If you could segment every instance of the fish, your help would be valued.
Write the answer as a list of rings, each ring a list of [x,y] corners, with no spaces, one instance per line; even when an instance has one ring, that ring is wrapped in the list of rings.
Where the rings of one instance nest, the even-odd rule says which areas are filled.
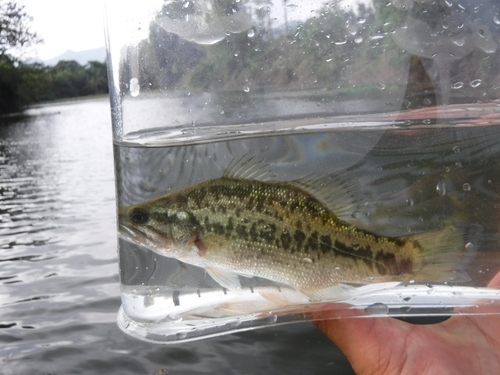
[[[163,256],[202,268],[221,286],[232,291],[242,289],[239,276],[262,278],[294,288],[313,301],[335,300],[351,294],[357,285],[375,283],[415,281],[420,282],[461,281],[464,269],[477,251],[480,230],[474,226],[449,225],[437,230],[395,237],[379,235],[347,221],[348,214],[361,203],[357,180],[342,173],[320,173],[289,181],[276,181],[270,168],[262,161],[256,161],[254,156],[232,161],[221,177],[200,182],[141,203],[118,208],[118,230],[121,237]]]

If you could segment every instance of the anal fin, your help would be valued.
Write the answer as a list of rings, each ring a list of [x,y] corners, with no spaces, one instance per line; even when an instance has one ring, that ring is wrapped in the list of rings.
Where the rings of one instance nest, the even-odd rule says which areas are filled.
[[[237,274],[233,272],[218,268],[205,268],[208,274],[221,286],[231,291],[237,291],[241,290],[241,284],[239,278]]]
[[[309,297],[311,301],[325,301],[345,299],[347,297],[355,293],[356,289],[355,287],[345,284],[339,283],[331,287],[320,289],[301,289],[300,292]]]
[[[334,286],[322,289],[308,290],[301,290],[302,293],[307,296],[313,301],[339,301],[358,296],[370,294],[393,288],[401,284],[401,282],[385,282],[381,283],[369,284],[355,287],[350,285],[340,283]]]

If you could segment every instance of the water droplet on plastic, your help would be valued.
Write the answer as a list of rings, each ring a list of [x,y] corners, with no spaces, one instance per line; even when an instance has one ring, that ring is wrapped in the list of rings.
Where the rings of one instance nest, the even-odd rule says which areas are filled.
[[[239,53],[237,52],[235,52],[234,55],[234,57],[238,57]]]
[[[410,312],[412,309],[412,307],[410,306],[402,306],[401,308],[401,312],[404,313],[410,313]]]
[[[304,263],[308,263],[308,264],[312,263],[312,259],[305,257],[307,258],[303,258],[302,261]]]
[[[437,192],[439,196],[444,196],[446,193],[446,189],[445,182],[444,180],[440,180],[437,185],[436,188],[436,192]]]
[[[414,203],[413,199],[409,198],[411,199],[406,199],[406,202],[408,206],[413,206],[414,204]]]
[[[460,147],[458,146],[454,146],[452,149],[455,154],[459,154],[460,152]]]
[[[171,314],[172,315],[167,315],[166,319],[169,321],[175,322],[179,322],[182,321],[182,317],[177,315]]]
[[[248,93],[250,90],[250,88],[248,86],[244,86],[243,89],[244,92]]]
[[[220,114],[223,115],[225,113],[224,110],[220,110]]]
[[[424,105],[429,106],[433,103],[432,102],[429,98],[425,98],[424,101]]]
[[[382,90],[386,88],[386,85],[380,82],[377,82],[377,87]]]
[[[470,191],[471,189],[471,185],[469,183],[465,183],[462,185],[462,189],[465,191]]]
[[[360,18],[357,18],[357,23],[360,24],[364,24],[366,21],[366,19],[362,17],[358,17]]]
[[[136,97],[139,95],[140,91],[140,87],[139,82],[137,78],[132,78],[130,81],[130,94],[132,97]]]
[[[500,16],[499,14],[495,14],[494,18],[493,19],[494,23],[498,25],[500,25]]]
[[[481,79],[476,79],[472,81],[471,80],[470,85],[471,87],[475,88],[481,85],[482,81]]]
[[[426,125],[431,124],[432,121],[429,119],[425,119],[422,121],[424,125],[425,123]]]
[[[460,89],[464,86],[463,82],[459,82],[461,81],[457,82],[451,85],[451,88],[454,89]]]
[[[236,327],[240,326],[242,322],[241,321],[238,317],[237,319],[229,323],[231,327]]]
[[[382,303],[375,303],[365,308],[366,313],[370,314],[371,315],[384,315],[388,314],[389,310],[388,306]]]
[[[341,72],[341,78],[346,79],[346,80],[350,79],[350,78],[352,74],[352,67],[349,65],[348,65],[343,68],[342,67],[340,74]]]
[[[284,69],[286,66],[285,59],[281,56],[279,56],[277,60],[277,67],[280,69]]]
[[[474,246],[473,243],[469,242],[467,242],[464,247],[465,247],[466,250],[472,250]]]
[[[273,323],[277,322],[278,317],[276,316],[278,315],[271,315],[266,319],[270,322],[268,323]]]
[[[357,44],[359,44],[363,42],[363,38],[362,37],[358,37],[354,39],[354,42]]]
[[[356,210],[357,211],[353,211],[351,214],[351,217],[356,219],[360,218],[361,214],[360,212]]]
[[[249,30],[248,29],[247,35],[250,39],[251,38],[255,36],[255,32],[253,28]]]
[[[429,286],[429,289],[425,292],[428,292],[426,293],[430,295],[435,293],[436,291],[436,290],[433,286]]]

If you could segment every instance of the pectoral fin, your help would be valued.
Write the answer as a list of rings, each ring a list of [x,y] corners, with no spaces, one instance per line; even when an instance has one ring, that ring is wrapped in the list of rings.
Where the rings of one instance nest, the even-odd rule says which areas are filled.
[[[204,259],[205,264],[209,264],[213,259],[214,252],[217,248],[220,252],[224,248],[225,242],[225,237],[214,234],[201,239],[198,238],[193,241],[193,245],[198,249],[198,254],[200,258]],[[232,291],[236,291],[241,289],[241,285],[237,274],[229,270],[215,267],[208,267],[203,265],[204,268],[209,275],[222,287]]]
[[[241,290],[241,286],[238,275],[230,271],[218,268],[206,268],[207,273],[218,283],[223,287],[231,291],[236,291]]]

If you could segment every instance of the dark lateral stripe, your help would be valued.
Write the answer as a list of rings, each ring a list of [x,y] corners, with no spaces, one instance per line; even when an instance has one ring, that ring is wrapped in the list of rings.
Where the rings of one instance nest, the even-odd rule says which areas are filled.
[[[212,224],[213,232],[219,235],[220,235],[224,234],[225,230],[224,226],[220,223],[217,222]]]
[[[337,240],[333,244],[330,235],[322,235],[319,239],[319,248],[322,253],[325,254],[332,252],[336,255],[353,259],[358,259],[362,260],[366,263],[369,264],[374,262],[373,254],[369,246],[365,248],[360,247],[356,249],[348,246]]]
[[[317,232],[313,232],[308,238],[307,240],[307,244],[311,250],[316,251],[318,248],[318,234]]]
[[[324,253],[326,253],[333,250],[334,252],[335,250],[332,246],[331,236],[326,236],[326,235],[320,237],[320,250]]]
[[[267,229],[261,232],[260,237],[265,241],[268,243],[270,243],[274,242],[275,239],[276,227],[274,224],[269,224]]]
[[[295,240],[297,247],[298,251],[302,247],[302,243],[305,241],[306,237],[305,233],[303,231],[296,229],[293,238]]]
[[[257,230],[256,227],[257,226],[256,223],[253,223],[251,226],[249,233],[250,237],[253,242],[256,242],[258,239],[258,235],[259,235]]]
[[[248,235],[248,234],[246,231],[246,227],[240,224],[239,223],[236,227],[236,233],[238,236],[239,237],[245,240],[247,239]]]
[[[282,246],[284,249],[285,250],[289,250],[291,245],[292,239],[292,238],[288,232],[283,232],[280,237]]]
[[[390,252],[378,251],[375,255],[369,246],[365,247],[359,247],[355,249],[344,244],[337,240],[332,244],[331,236],[326,235],[320,237],[319,247],[322,253],[325,254],[332,251],[335,255],[361,261],[368,265],[373,265],[377,270],[380,275],[398,275],[411,272],[413,271],[413,263],[411,259],[404,259],[403,261],[397,262],[394,254]]]
[[[393,275],[397,275],[402,274],[409,273],[413,272],[413,261],[407,257],[399,262],[397,262],[394,254],[386,252],[378,251],[375,257],[376,265],[382,275],[380,268],[384,268],[386,273]]]
[[[234,228],[233,223],[233,218],[231,217],[229,217],[228,222],[226,227],[226,231],[230,233],[231,232],[232,232]]]

